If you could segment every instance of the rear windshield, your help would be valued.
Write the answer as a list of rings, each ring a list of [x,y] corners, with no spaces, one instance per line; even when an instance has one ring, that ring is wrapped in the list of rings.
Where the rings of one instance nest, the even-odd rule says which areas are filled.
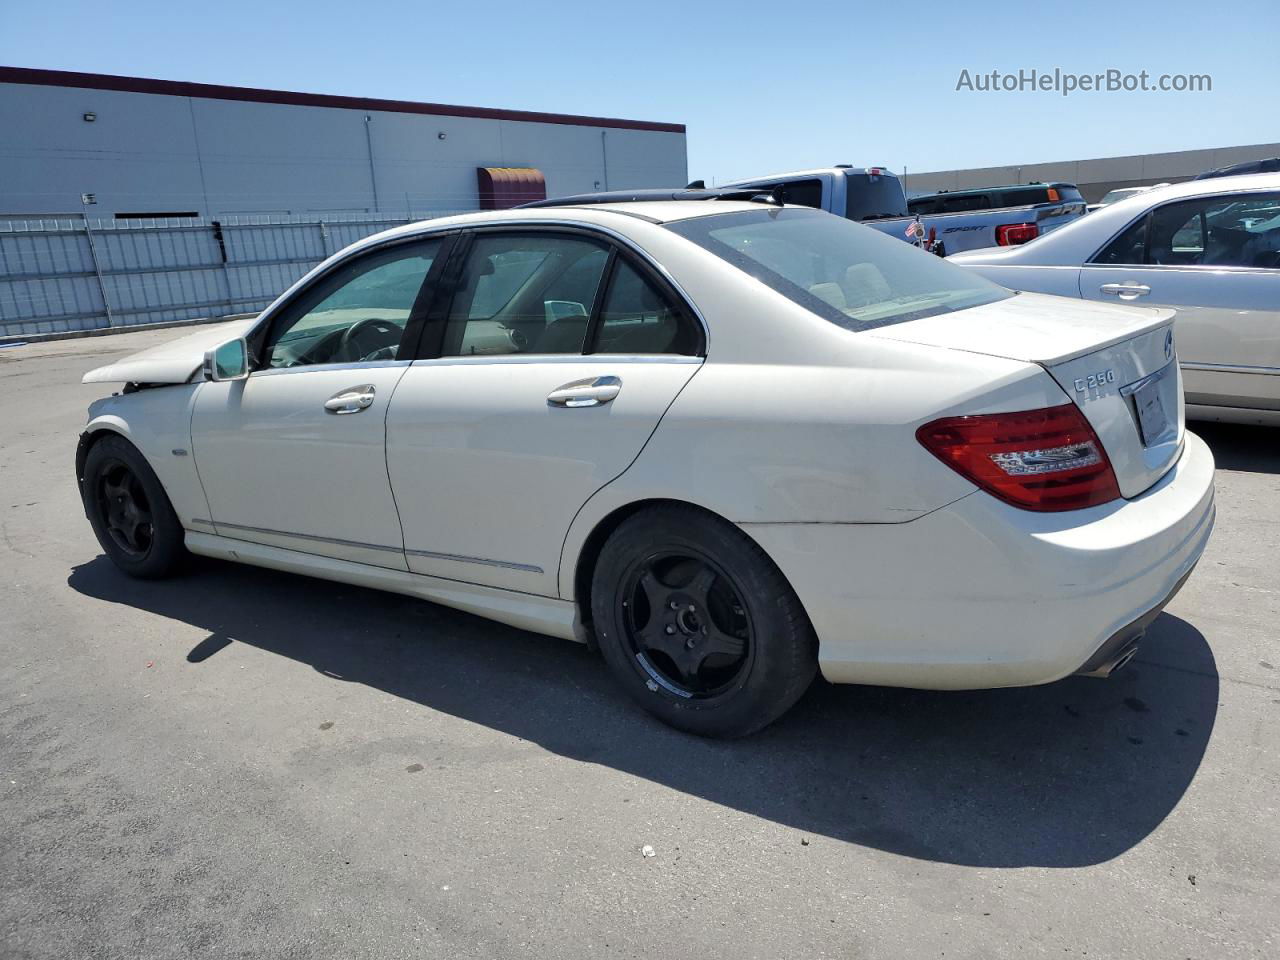
[[[896,176],[859,173],[845,173],[847,190],[845,215],[852,220],[859,220],[902,216],[907,213],[905,195],[900,181]]]
[[[819,211],[777,208],[700,217],[668,224],[667,228],[718,256],[803,307],[845,329],[861,331],[983,305],[1013,296],[1010,291],[889,235]]]

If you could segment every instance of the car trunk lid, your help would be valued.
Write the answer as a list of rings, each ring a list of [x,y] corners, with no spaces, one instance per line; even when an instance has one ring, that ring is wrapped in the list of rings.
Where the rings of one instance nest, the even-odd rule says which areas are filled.
[[[1085,416],[1100,439],[1113,466],[1122,496],[1132,498],[1149,488],[1175,463],[1183,441],[1184,403],[1172,332],[1173,310],[1109,306],[1031,294],[1022,294],[992,304],[880,328],[868,335],[1026,361],[1041,365]]]

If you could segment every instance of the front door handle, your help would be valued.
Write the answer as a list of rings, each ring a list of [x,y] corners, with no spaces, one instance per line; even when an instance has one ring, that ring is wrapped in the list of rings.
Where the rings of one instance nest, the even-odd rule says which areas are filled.
[[[1115,295],[1124,300],[1131,300],[1150,294],[1151,289],[1148,285],[1131,282],[1124,283],[1109,283],[1101,285],[1100,292],[1104,294]]]
[[[555,407],[573,408],[599,406],[610,402],[621,392],[622,380],[615,376],[601,376],[567,383],[552,391],[547,398],[548,405]]]
[[[343,390],[324,402],[324,408],[327,412],[340,415],[357,413],[371,406],[375,399],[375,387],[371,384],[366,384]]]

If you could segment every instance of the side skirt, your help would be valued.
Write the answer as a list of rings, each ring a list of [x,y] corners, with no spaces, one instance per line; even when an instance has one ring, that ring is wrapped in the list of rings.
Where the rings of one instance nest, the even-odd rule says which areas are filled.
[[[189,530],[185,534],[185,544],[192,553],[421,598],[525,630],[586,643],[586,631],[577,621],[576,605],[572,602],[336,559]]]

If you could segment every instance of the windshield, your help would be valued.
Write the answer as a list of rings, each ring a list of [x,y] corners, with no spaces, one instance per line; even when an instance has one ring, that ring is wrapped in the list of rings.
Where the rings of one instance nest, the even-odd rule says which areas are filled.
[[[805,308],[846,329],[860,331],[987,304],[1013,296],[1012,292],[894,237],[828,214],[809,209],[773,209],[706,216],[667,224],[669,229],[711,252]]]
[[[847,194],[845,215],[851,220],[857,221],[867,219],[903,216],[907,214],[906,198],[900,180],[895,176],[887,174],[874,175],[863,173],[846,173]]]

